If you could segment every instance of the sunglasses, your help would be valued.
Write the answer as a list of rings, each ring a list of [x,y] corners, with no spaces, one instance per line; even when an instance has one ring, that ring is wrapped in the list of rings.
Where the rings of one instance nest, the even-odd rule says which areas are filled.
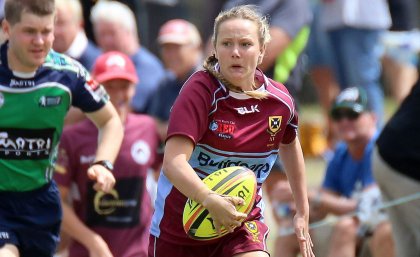
[[[347,119],[351,121],[358,119],[361,113],[356,112],[351,110],[337,110],[333,112],[332,111],[331,116],[332,120],[336,121],[340,121],[343,119]]]

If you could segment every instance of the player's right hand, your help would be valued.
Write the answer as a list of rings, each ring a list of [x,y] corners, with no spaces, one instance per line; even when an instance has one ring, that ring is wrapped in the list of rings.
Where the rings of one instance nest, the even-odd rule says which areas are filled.
[[[221,234],[222,225],[229,233],[233,232],[236,227],[240,226],[242,222],[247,216],[245,213],[238,212],[235,206],[240,206],[245,204],[244,200],[239,197],[224,196],[216,193],[209,193],[201,204],[208,210],[211,215],[213,219],[213,223],[218,234]]]
[[[88,170],[88,177],[91,179],[97,181],[94,185],[94,189],[98,191],[110,192],[114,186],[116,181],[115,178],[111,172],[107,169],[101,165],[92,165]]]

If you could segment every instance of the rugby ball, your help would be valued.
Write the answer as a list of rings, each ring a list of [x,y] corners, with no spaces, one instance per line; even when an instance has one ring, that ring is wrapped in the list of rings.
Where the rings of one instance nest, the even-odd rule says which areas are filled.
[[[239,166],[223,168],[212,173],[202,180],[212,191],[222,195],[241,197],[246,203],[242,206],[236,206],[237,211],[249,214],[254,204],[256,196],[257,183],[255,175],[253,171],[245,167]],[[183,223],[184,229],[188,236],[197,240],[212,240],[223,236],[229,232],[223,227],[220,234],[217,234],[209,211],[200,204],[190,199],[188,199],[185,205],[183,215]]]

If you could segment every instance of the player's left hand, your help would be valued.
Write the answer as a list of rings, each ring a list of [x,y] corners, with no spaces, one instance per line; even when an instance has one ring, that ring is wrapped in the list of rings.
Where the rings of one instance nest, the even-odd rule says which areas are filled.
[[[312,240],[310,236],[308,227],[308,223],[305,218],[300,216],[297,213],[294,218],[294,224],[295,232],[297,236],[299,244],[302,257],[315,257],[315,255],[312,248],[314,247]]]
[[[112,173],[107,169],[101,165],[92,165],[88,170],[88,177],[97,182],[94,184],[94,188],[96,191],[100,191],[109,192],[114,186],[116,181]]]

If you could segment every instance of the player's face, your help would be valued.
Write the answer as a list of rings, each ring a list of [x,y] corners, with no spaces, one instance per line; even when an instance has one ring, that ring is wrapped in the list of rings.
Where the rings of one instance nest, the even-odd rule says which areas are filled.
[[[161,46],[161,56],[164,64],[166,68],[170,70],[175,74],[177,78],[183,79],[188,76],[190,71],[195,68],[197,64],[200,57],[200,51],[199,47],[188,44],[180,44],[166,43]]]
[[[254,82],[254,76],[258,61],[259,56],[263,54],[264,51],[260,44],[258,34],[258,28],[256,23],[246,19],[231,19],[225,21],[220,24],[215,45],[215,53],[219,61],[221,74],[229,81],[235,85],[240,87],[244,90],[252,90],[252,85]]]
[[[62,53],[68,50],[77,34],[81,28],[80,22],[76,19],[74,14],[70,11],[62,8],[57,8],[57,15],[55,24],[54,33],[55,39],[53,45],[53,49],[58,52]]]
[[[133,97],[135,89],[135,85],[131,82],[123,79],[113,79],[102,83],[110,97],[110,100],[120,115],[123,111],[127,111],[130,105],[131,98]]]
[[[127,41],[130,37],[130,32],[123,28],[121,25],[106,21],[99,20],[94,26],[94,35],[99,47],[105,52],[110,51],[114,51],[127,52],[126,45]]]
[[[358,115],[357,117],[353,115],[342,115],[342,118],[334,121],[334,123],[338,138],[348,143],[354,141],[356,141],[369,135],[370,131],[376,126],[376,120],[374,114],[367,112],[365,112]]]
[[[53,32],[54,26],[54,14],[42,16],[38,16],[34,14],[23,11],[20,22],[13,25],[4,20],[3,29],[9,39],[8,59],[10,68],[17,71],[26,72],[31,72],[36,71],[38,67],[44,63],[46,57],[52,46],[54,38]]]

